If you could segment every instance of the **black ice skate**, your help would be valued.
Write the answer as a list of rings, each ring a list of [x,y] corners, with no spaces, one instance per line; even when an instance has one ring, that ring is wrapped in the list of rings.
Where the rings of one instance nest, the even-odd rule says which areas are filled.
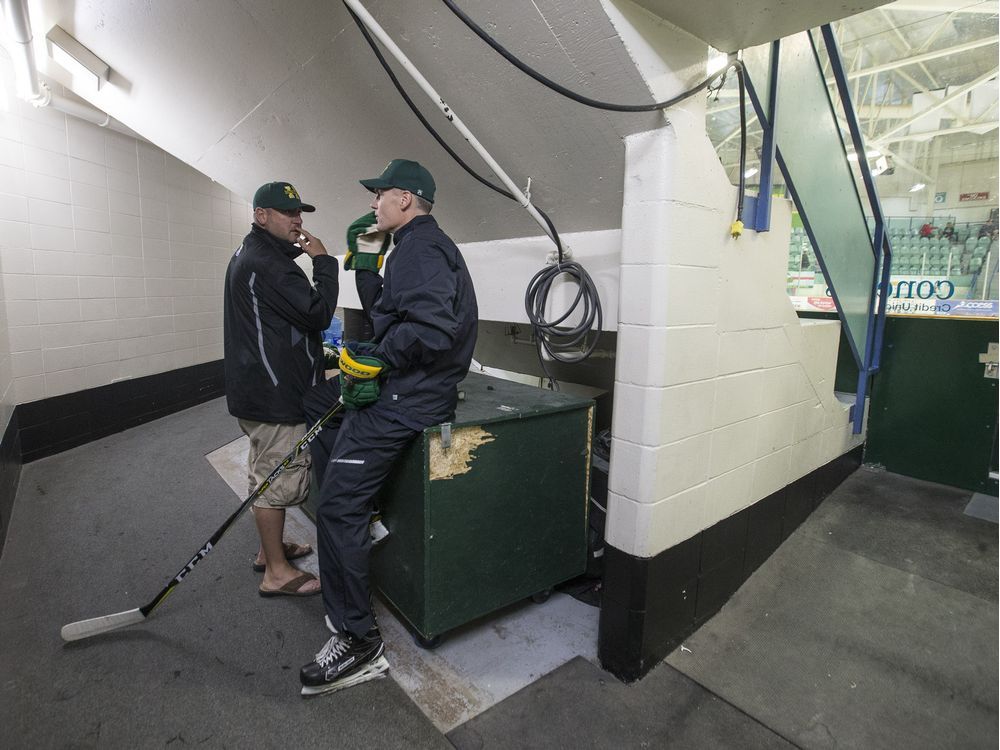
[[[372,628],[364,637],[358,638],[348,633],[333,635],[316,656],[314,661],[304,666],[299,673],[302,686],[301,695],[308,696],[332,692],[380,677],[388,670],[389,665],[384,655],[385,647],[377,628]]]

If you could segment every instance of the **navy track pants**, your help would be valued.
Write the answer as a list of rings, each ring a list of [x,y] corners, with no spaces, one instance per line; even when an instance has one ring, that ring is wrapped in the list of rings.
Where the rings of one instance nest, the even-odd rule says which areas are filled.
[[[371,608],[369,561],[371,547],[369,523],[374,500],[398,457],[419,431],[402,424],[377,404],[362,409],[345,411],[341,422],[324,428],[319,437],[326,436],[326,442],[318,446],[314,440],[313,457],[329,451],[320,487],[317,521],[319,563],[323,602],[331,623],[340,631],[362,636],[376,623]],[[333,403],[331,396],[339,386],[328,381],[309,392],[305,401],[307,417],[315,422]],[[310,413],[319,408],[319,414]]]

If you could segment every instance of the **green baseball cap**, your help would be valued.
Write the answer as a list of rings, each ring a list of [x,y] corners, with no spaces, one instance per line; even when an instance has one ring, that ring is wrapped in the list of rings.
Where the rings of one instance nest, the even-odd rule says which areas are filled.
[[[302,202],[296,189],[289,182],[277,181],[262,185],[255,193],[253,201],[253,208],[296,209],[300,209],[304,212],[312,212],[316,210],[314,206]]]
[[[417,162],[403,159],[393,159],[385,168],[379,177],[360,180],[360,183],[370,191],[381,189],[397,188],[406,190],[432,203],[434,202],[435,188],[435,183],[429,171]]]

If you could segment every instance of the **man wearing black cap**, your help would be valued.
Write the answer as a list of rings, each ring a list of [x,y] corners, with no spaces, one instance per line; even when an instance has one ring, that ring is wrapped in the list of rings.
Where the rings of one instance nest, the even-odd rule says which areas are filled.
[[[225,379],[228,408],[250,440],[248,482],[251,493],[307,432],[301,405],[304,392],[324,379],[324,360],[321,337],[336,309],[339,290],[337,258],[328,255],[322,242],[303,228],[301,214],[316,209],[302,202],[296,189],[287,182],[270,182],[258,188],[253,200],[254,224],[229,263],[225,283],[224,318]],[[286,508],[305,501],[309,484],[309,455],[303,452],[255,502],[253,512],[262,545],[253,568],[264,573],[259,590],[260,596],[305,596],[319,593],[320,581],[294,567],[288,561],[312,552],[309,546],[282,542]],[[314,287],[294,259],[304,252],[312,258]]]
[[[388,669],[383,643],[374,617],[369,582],[369,555],[372,544],[368,526],[373,500],[405,445],[429,426],[454,419],[458,384],[468,373],[476,340],[478,310],[472,280],[460,251],[429,214],[436,196],[432,175],[418,162],[396,159],[376,178],[360,181],[375,196],[371,204],[374,214],[354,223],[348,233],[349,253],[344,267],[355,271],[359,297],[374,326],[374,341],[347,345],[341,350],[339,394],[347,409],[333,444],[321,487],[317,519],[320,570],[327,624],[335,633],[300,674],[304,696],[328,692],[377,677]],[[307,400],[324,393],[327,402],[305,407],[322,414],[337,389],[332,382],[310,392]],[[384,279],[379,272],[391,232],[395,247],[384,263]]]

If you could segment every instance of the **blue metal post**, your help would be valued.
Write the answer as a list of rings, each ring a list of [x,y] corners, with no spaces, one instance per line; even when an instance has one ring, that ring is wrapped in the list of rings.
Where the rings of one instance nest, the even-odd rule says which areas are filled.
[[[780,40],[772,41],[768,87],[768,106],[765,120],[759,117],[763,132],[762,149],[760,157],[761,166],[758,195],[754,213],[753,230],[758,231],[769,231],[771,212],[771,194],[773,190],[773,170],[775,154],[774,126],[776,122],[777,106],[776,107],[780,46]]]
[[[861,168],[862,177],[875,220],[874,244],[876,274],[872,281],[871,305],[876,311],[869,316],[867,343],[860,369],[853,420],[853,432],[858,435],[862,429],[864,405],[870,377],[876,371],[880,362],[886,305],[892,258],[891,245],[885,230],[884,219],[874,180],[868,167],[864,141],[850,95],[847,78],[834,34],[830,25],[825,23],[821,30],[854,146]],[[879,287],[884,291],[878,295]]]

